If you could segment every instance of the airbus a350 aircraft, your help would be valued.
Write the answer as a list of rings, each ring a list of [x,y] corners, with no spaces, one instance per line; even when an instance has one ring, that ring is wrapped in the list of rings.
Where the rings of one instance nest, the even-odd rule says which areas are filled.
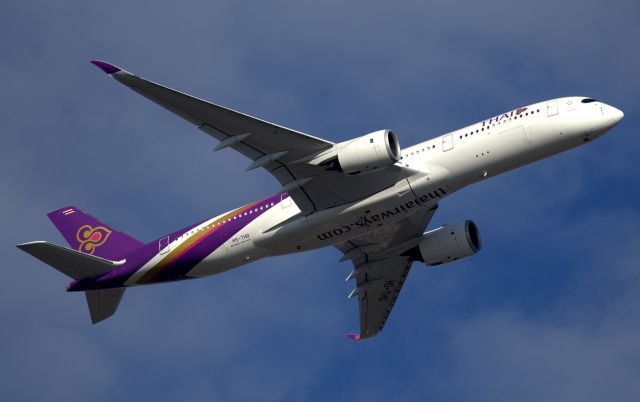
[[[252,160],[247,170],[264,167],[282,185],[277,194],[166,235],[146,244],[110,227],[70,205],[47,214],[72,248],[41,241],[25,243],[18,247],[72,278],[68,291],[85,291],[93,324],[114,314],[127,287],[202,277],[217,274],[265,257],[306,251],[333,245],[343,254],[341,261],[351,260],[354,268],[347,279],[356,281],[350,296],[359,299],[360,333],[346,335],[355,340],[370,338],[382,331],[414,260],[432,267],[473,255],[481,249],[478,227],[470,220],[425,231],[441,200],[463,187],[592,141],[607,132],[624,118],[622,111],[591,98],[569,97],[550,100],[511,110],[480,122],[403,149],[392,130],[381,130],[339,143],[334,143],[264,121],[202,100],[146,80],[108,63],[96,60],[91,62],[116,80],[195,125],[219,142],[214,149],[232,148]]]

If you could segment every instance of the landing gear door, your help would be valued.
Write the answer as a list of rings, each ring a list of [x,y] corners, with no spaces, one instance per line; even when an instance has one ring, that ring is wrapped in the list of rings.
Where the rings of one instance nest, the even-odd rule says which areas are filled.
[[[553,116],[558,114],[558,109],[557,100],[553,100],[546,103],[547,115],[548,117]]]
[[[170,251],[170,241],[169,236],[163,237],[165,238],[160,239],[158,244],[159,252],[162,256]]]
[[[453,149],[453,135],[451,134],[444,136],[442,140],[442,147],[444,152],[448,151],[452,149]]]

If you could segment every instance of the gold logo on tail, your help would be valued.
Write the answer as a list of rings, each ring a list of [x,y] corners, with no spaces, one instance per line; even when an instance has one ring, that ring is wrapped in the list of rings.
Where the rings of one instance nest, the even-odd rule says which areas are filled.
[[[105,243],[112,231],[102,226],[91,227],[90,225],[84,225],[77,230],[76,237],[79,243],[78,251],[89,254],[93,254],[96,248]]]

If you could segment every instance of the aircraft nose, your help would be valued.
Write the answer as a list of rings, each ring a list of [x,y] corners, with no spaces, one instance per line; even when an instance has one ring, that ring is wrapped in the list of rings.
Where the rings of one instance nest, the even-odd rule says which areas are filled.
[[[624,117],[624,113],[620,110],[614,107],[610,107],[611,110],[610,113],[611,118],[610,119],[613,125],[615,125],[619,123],[623,118]]]
[[[608,104],[603,103],[593,104],[597,107],[591,111],[593,118],[591,127],[589,130],[590,134],[590,138],[596,138],[608,132],[620,122],[624,118],[624,113],[620,110]],[[593,103],[594,101],[586,103]]]

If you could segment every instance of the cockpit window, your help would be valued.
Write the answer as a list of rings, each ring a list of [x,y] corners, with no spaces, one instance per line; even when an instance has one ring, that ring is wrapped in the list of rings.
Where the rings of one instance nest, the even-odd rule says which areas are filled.
[[[595,99],[590,98],[586,98],[581,100],[581,103],[588,103],[597,102],[597,100]]]

